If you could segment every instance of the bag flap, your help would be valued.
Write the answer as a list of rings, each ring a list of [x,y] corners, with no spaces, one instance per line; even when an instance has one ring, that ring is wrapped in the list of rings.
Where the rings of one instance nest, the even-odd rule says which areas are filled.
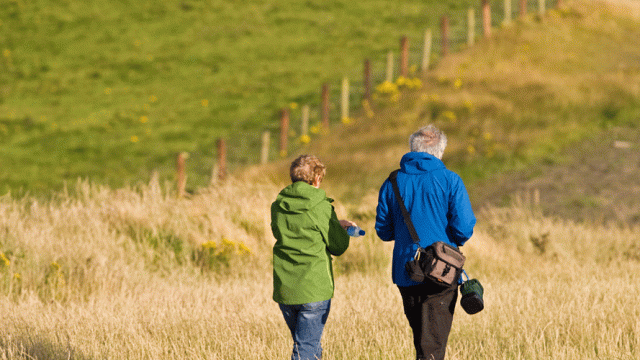
[[[466,259],[464,255],[457,249],[449,245],[442,242],[437,242],[432,245],[435,251],[435,255],[442,260],[448,263],[457,268],[462,268]]]

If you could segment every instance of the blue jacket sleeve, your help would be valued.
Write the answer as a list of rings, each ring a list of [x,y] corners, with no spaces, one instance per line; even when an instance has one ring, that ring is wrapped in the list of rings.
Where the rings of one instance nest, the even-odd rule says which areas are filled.
[[[375,227],[377,234],[382,240],[387,241],[394,240],[394,235],[393,214],[392,209],[394,202],[394,195],[391,184],[388,179],[383,184],[380,189],[378,203],[376,213],[376,222]]]
[[[447,230],[448,235],[458,246],[462,246],[467,240],[471,238],[476,221],[467,191],[461,179],[456,176],[456,180],[453,185],[448,213],[449,223]]]

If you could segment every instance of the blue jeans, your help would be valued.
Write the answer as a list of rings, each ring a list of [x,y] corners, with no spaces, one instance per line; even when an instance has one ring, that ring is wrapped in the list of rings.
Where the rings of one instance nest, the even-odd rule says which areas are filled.
[[[291,360],[314,360],[322,358],[322,352],[321,341],[322,333],[330,311],[331,299],[323,301],[298,305],[289,305],[279,304],[281,310],[292,335],[294,343]]]

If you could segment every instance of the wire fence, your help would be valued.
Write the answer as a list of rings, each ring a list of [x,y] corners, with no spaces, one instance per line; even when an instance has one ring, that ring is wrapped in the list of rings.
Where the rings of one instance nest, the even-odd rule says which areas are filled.
[[[424,63],[432,67],[448,54],[468,48],[483,37],[490,37],[492,32],[497,31],[502,27],[523,18],[544,17],[549,9],[563,6],[562,0],[510,0],[494,1],[482,0],[478,6],[469,8],[467,12],[451,15],[443,14],[438,28],[432,27],[426,28],[423,33],[406,34],[405,40],[395,39],[398,49],[363,60],[361,67],[347,71],[344,79],[335,79],[329,82],[316,84],[319,92],[305,95],[292,101],[286,108],[270,114],[263,128],[249,131],[235,131],[224,138],[214,139],[208,144],[201,144],[201,150],[189,153],[180,167],[180,154],[174,163],[167,162],[148,170],[149,176],[155,171],[164,174],[175,173],[175,179],[186,179],[177,193],[194,191],[247,166],[280,159],[296,151],[322,132],[323,126],[336,126],[350,120],[344,118],[344,107],[350,113],[367,111],[366,95],[374,93],[376,87],[386,81],[395,82],[400,78],[400,63],[404,61],[407,67],[407,78],[422,78]],[[345,78],[348,83],[348,106],[342,104]],[[322,94],[326,85],[327,96],[324,104]],[[283,129],[283,116],[286,111],[286,129]],[[368,62],[370,75],[365,71]],[[402,44],[408,45],[403,52]]]

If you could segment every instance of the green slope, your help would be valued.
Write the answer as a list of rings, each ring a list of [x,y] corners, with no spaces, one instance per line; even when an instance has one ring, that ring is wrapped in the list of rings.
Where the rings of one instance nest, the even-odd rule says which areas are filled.
[[[398,167],[400,158],[408,149],[408,136],[419,127],[433,122],[448,134],[449,144],[443,159],[447,166],[460,174],[466,183],[475,206],[479,208],[486,203],[506,205],[520,192],[521,198],[533,201],[538,190],[541,207],[547,212],[577,219],[615,220],[637,222],[640,212],[636,203],[640,173],[637,155],[640,129],[640,27],[637,20],[627,13],[608,9],[604,2],[569,2],[570,8],[551,12],[542,20],[531,17],[495,32],[492,38],[483,40],[474,47],[444,59],[432,70],[421,92],[405,92],[397,105],[376,108],[374,118],[361,117],[353,125],[336,128],[333,133],[298,151],[315,153],[328,164],[326,187],[337,198],[352,205],[355,211],[372,208],[359,203],[375,203],[377,189],[390,171]],[[262,176],[266,173],[278,181],[286,182],[287,160],[277,166],[256,169]]]
[[[0,153],[3,169],[0,179],[0,191],[20,188],[44,193],[78,177],[87,177],[116,186],[148,180],[151,171],[158,170],[165,177],[172,173],[175,153],[185,151],[192,153],[190,179],[200,186],[207,183],[213,159],[215,139],[223,136],[230,140],[230,162],[234,166],[257,161],[260,132],[277,127],[277,110],[293,102],[318,104],[321,82],[330,81],[334,95],[343,76],[351,76],[357,102],[363,58],[371,58],[376,79],[383,77],[385,53],[391,49],[397,52],[399,37],[408,35],[412,44],[412,63],[418,63],[423,32],[430,26],[436,33],[440,16],[450,14],[454,45],[463,42],[466,11],[469,6],[478,7],[479,1],[330,1],[223,1],[219,0],[147,1],[103,1],[4,0],[0,9]],[[496,5],[494,22],[498,23],[502,6]],[[317,111],[312,111],[312,119],[317,122]]]

